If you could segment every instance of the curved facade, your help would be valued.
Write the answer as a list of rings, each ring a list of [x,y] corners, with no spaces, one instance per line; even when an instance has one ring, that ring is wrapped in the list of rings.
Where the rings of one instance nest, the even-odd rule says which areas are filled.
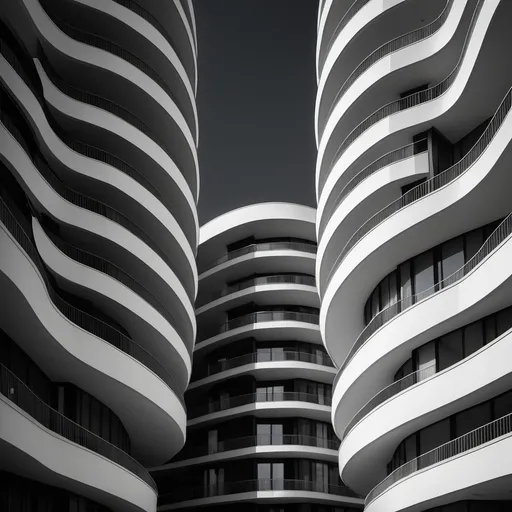
[[[0,7],[0,418],[0,509],[9,512],[36,510],[111,512],[154,512],[157,505],[157,486],[146,468],[169,461],[184,445],[186,433],[185,390],[189,382],[196,331],[194,304],[197,291],[197,269],[195,259],[199,235],[196,206],[199,189],[197,149],[198,125],[195,98],[197,79],[195,21],[191,1],[147,2],[140,0],[13,0]]]
[[[284,203],[265,203],[240,208],[216,218],[201,228],[201,241],[198,252],[199,290],[196,306],[198,338],[194,353],[194,367],[191,383],[187,391],[188,421],[187,443],[182,451],[169,463],[153,468],[152,472],[160,491],[159,510],[187,509],[195,511],[200,506],[212,511],[354,512],[362,508],[362,501],[340,481],[337,466],[337,451],[339,444],[330,424],[331,406],[331,388],[335,370],[322,345],[318,323],[318,299],[314,276],[316,247],[314,225],[315,211],[307,207]]]
[[[508,511],[512,470],[508,463],[512,425],[512,367],[509,360],[512,320],[510,247],[512,202],[508,191],[511,185],[512,73],[497,49],[512,44],[508,21],[512,15],[512,4],[502,0],[458,0],[324,1],[319,10],[317,56],[318,90],[315,119],[318,149],[316,176],[318,207],[316,226],[319,247],[316,264],[317,287],[321,298],[320,328],[325,347],[338,369],[333,388],[332,422],[341,443],[338,456],[341,479],[366,498],[364,508],[370,512],[427,511],[434,512]]]

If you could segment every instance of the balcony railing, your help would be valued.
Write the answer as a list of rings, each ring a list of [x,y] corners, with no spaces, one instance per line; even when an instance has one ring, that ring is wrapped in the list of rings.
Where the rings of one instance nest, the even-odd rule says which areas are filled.
[[[353,129],[340,145],[333,157],[329,166],[329,171],[322,174],[319,181],[319,189],[321,193],[330,172],[341,157],[352,143],[357,139],[366,131],[378,122],[392,115],[404,110],[435,100],[446,92],[454,82],[462,65],[465,56],[480,13],[484,4],[484,0],[479,0],[474,12],[458,63],[448,77],[434,86],[422,91],[415,93],[403,98],[391,102],[377,110]]]
[[[282,241],[283,242],[255,243],[230,252],[214,260],[207,264],[202,272],[203,273],[215,267],[227,262],[245,255],[263,251],[271,251],[290,250],[308,253],[312,254],[316,254],[317,250],[317,246],[313,243],[309,244],[307,243]]]
[[[269,276],[262,276],[250,279],[230,286],[222,290],[218,293],[212,295],[205,300],[201,301],[202,302],[196,306],[200,307],[213,301],[234,293],[251,287],[275,284],[295,284],[316,287],[315,279],[313,276],[291,275],[273,275]]]
[[[178,46],[171,35],[154,15],[153,15],[137,1],[133,0],[113,0],[117,3],[127,8],[141,17],[151,24],[167,41],[176,53],[182,64],[183,64],[182,56]],[[192,85],[194,84],[193,76],[191,76],[186,73]]]
[[[24,411],[44,427],[72,442],[96,453],[123,467],[141,479],[156,492],[157,486],[147,470],[127,453],[104,439],[74,422],[51,407],[42,400],[26,385],[8,369],[0,363],[0,393]]]
[[[349,8],[342,17],[333,31],[331,36],[328,41],[326,45],[322,45],[319,56],[319,63],[320,75],[322,71],[325,63],[326,58],[334,43],[338,36],[351,20],[370,0],[355,0]]]
[[[65,317],[73,323],[95,336],[100,338],[132,357],[158,376],[173,390],[178,398],[184,406],[183,396],[174,379],[161,363],[146,350],[124,334],[110,325],[83,311],[71,305],[62,298],[53,287],[48,278],[46,268],[31,238],[23,228],[23,224],[27,224],[26,220],[21,218],[18,220],[13,212],[7,205],[0,194],[0,220],[37,267],[45,285],[52,302]]]
[[[162,88],[179,109],[179,103],[174,93],[162,76],[143,60],[124,48],[109,40],[96,34],[92,34],[77,28],[60,19],[55,11],[55,6],[52,0],[40,0],[41,4],[49,17],[58,28],[69,37],[77,41],[97,48],[117,56],[137,68],[149,77]]]
[[[47,115],[47,119],[52,128],[68,147],[88,157],[103,162],[116,168],[136,181],[156,197],[162,201],[163,197],[159,190],[146,176],[123,160],[106,151],[72,139],[63,132],[48,113],[43,94],[41,82],[32,61],[22,61],[19,56],[15,54],[8,44],[0,38],[0,52],[15,71],[35,95]],[[132,113],[120,106],[116,109],[116,104],[107,100],[97,97],[98,105],[91,99],[90,103],[117,115],[135,126],[142,131],[144,131],[141,126]],[[59,87],[62,91],[78,100],[86,102],[85,96],[79,97],[78,92],[75,97],[71,91],[72,86],[66,85],[69,89]],[[38,54],[40,61],[44,63],[46,59],[41,49]],[[49,64],[44,69],[48,74]]]
[[[43,178],[54,191],[64,199],[77,206],[102,216],[122,226],[154,250],[173,271],[178,277],[180,274],[168,254],[137,224],[120,212],[107,204],[78,192],[65,184],[52,170],[37,151],[32,151],[26,141],[24,136],[9,115],[4,109],[0,109],[0,121],[20,145],[38,170]],[[72,149],[77,149],[77,145],[82,146],[80,142],[74,141]],[[80,152],[87,156],[88,154],[88,149],[84,147]],[[13,99],[13,104],[18,111],[19,108]],[[188,347],[189,353],[192,353],[192,347]]]
[[[373,397],[358,411],[347,425],[341,437],[342,440],[358,422],[377,407],[389,399],[416,384],[431,377],[436,374],[436,364],[431,365],[412,373],[394,382],[379,392]]]
[[[468,153],[454,165],[432,178],[415,187],[381,210],[374,215],[360,227],[348,241],[340,253],[333,266],[327,279],[327,285],[344,259],[353,247],[368,233],[395,213],[442,188],[461,176],[476,162],[488,147],[503,124],[512,106],[512,87],[506,95],[492,119],[479,139]]]
[[[356,353],[375,332],[400,313],[418,302],[431,296],[437,292],[456,283],[461,280],[477,267],[512,234],[512,214],[511,212],[487,239],[477,253],[463,266],[458,270],[437,284],[417,294],[406,297],[379,312],[369,323],[361,333],[350,350],[339,370],[334,382],[335,386],[344,370]]]
[[[319,316],[316,314],[288,311],[260,311],[241,316],[228,321],[218,327],[214,328],[199,340],[201,342],[214,336],[248,325],[258,323],[276,321],[292,321],[318,325],[319,321]]]
[[[180,489],[170,494],[160,495],[158,501],[159,506],[183,501],[235,494],[251,492],[274,491],[296,491],[322,493],[338,496],[344,496],[353,498],[358,496],[345,486],[337,485],[331,485],[324,482],[318,482],[303,480],[281,479],[260,479],[225,483],[212,486],[206,486],[186,488]]]
[[[71,85],[62,80],[53,69],[41,47],[38,56],[45,72],[54,86],[64,94],[78,101],[98,108],[106,111],[125,121],[143,133],[151,139],[173,160],[172,152],[165,142],[157,136],[151,128],[135,114],[126,108],[118,104],[113,101]],[[156,197],[162,197],[160,191],[155,187],[144,177],[142,178],[149,182],[150,190]]]
[[[441,14],[432,22],[415,30],[409,32],[386,43],[381,46],[374,51],[359,64],[349,76],[343,84],[336,95],[329,109],[326,119],[328,119],[341,99],[358,78],[377,62],[386,56],[398,51],[406,47],[428,38],[438,31],[444,24],[450,13],[455,0],[448,0]]]
[[[330,407],[331,405],[331,398],[318,394],[312,394],[301,392],[276,391],[274,392],[259,392],[236,396],[221,399],[214,402],[205,403],[189,408],[189,418],[194,418],[255,403],[272,402],[295,401],[303,402]]]
[[[402,479],[407,477],[419,471],[474,449],[487,443],[508,435],[512,433],[512,413],[489,423],[432,450],[406,463],[395,470],[370,491],[365,501],[366,506],[394,484]]]
[[[193,446],[189,449],[185,448],[182,452],[173,459],[173,462],[222,453],[247,448],[261,446],[303,446],[323,449],[338,450],[340,443],[338,439],[333,440],[301,434],[262,434],[232,439],[228,439],[223,441],[218,441],[216,445],[211,445]]]
[[[427,139],[423,139],[392,151],[380,157],[368,165],[352,177],[342,189],[334,201],[332,205],[325,209],[323,213],[319,228],[319,236],[321,237],[329,220],[338,207],[351,191],[353,190],[361,183],[376,172],[395,163],[408,159],[418,154],[426,153],[428,149]]]
[[[315,364],[328,367],[335,367],[327,354],[317,354],[298,351],[280,351],[268,350],[239,356],[223,361],[200,366],[194,372],[195,381],[213,375],[249,364],[259,363],[278,362],[294,361]]]

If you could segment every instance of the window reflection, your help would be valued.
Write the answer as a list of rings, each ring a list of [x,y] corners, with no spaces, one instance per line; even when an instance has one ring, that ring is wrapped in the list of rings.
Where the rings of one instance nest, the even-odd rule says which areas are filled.
[[[398,308],[402,310],[408,308],[415,302],[423,299],[434,293],[441,287],[451,285],[454,278],[448,279],[447,283],[442,283],[465,265],[479,250],[487,238],[500,223],[502,219],[447,241],[401,264],[381,281],[368,297],[364,310],[364,320],[366,325],[380,312],[400,301]]]

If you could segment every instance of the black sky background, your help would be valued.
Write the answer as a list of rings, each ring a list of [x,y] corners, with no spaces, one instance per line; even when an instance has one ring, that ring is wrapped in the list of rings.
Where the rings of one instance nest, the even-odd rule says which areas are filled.
[[[316,89],[315,68],[315,53],[318,0],[194,0],[198,39],[198,108],[200,129],[199,142],[199,155],[201,179],[199,207],[199,219],[202,224],[223,213],[245,204],[266,201],[288,201],[315,206],[314,185],[314,169],[316,154],[313,119]]]

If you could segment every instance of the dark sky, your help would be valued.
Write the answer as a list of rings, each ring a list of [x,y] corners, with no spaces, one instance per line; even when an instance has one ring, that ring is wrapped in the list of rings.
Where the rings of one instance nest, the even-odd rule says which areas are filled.
[[[315,69],[315,53],[318,0],[194,0],[198,37],[199,80],[198,85],[198,107],[200,128],[199,151],[201,182],[199,216],[201,224],[227,211],[245,204],[263,201],[288,201],[315,206],[314,187],[314,169],[316,154],[313,119],[316,88]]]

